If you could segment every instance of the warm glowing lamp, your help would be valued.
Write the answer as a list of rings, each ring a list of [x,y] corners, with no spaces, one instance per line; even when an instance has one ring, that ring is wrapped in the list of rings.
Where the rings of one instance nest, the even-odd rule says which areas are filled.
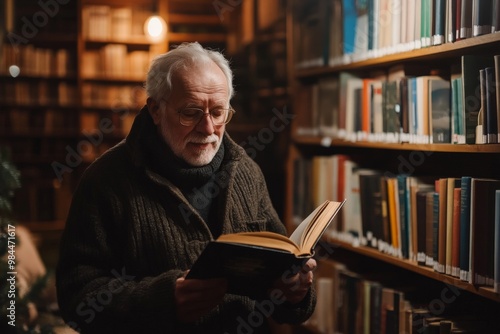
[[[146,35],[149,38],[154,41],[159,41],[164,39],[166,35],[167,26],[165,20],[161,17],[157,15],[153,15],[148,18],[145,23],[144,27],[144,31]]]

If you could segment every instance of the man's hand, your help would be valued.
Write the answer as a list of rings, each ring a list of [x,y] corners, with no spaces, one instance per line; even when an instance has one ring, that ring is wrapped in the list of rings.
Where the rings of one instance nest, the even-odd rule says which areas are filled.
[[[190,322],[198,320],[202,316],[209,312],[222,301],[227,289],[227,281],[224,279],[185,279],[185,276],[177,279],[174,293],[175,299],[177,319],[182,322]]]
[[[275,281],[274,288],[282,291],[284,296],[287,301],[293,304],[298,303],[303,300],[312,284],[313,280],[313,271],[317,266],[316,260],[312,258],[305,263],[300,272],[290,277],[284,278],[280,278]]]

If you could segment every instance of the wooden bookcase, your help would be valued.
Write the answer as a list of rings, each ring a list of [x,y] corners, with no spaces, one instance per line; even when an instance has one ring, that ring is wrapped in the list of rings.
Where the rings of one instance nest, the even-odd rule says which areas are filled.
[[[105,150],[123,139],[129,131],[134,117],[145,103],[144,80],[151,58],[183,42],[199,41],[202,45],[225,50],[227,26],[221,21],[209,0],[160,1],[156,0],[87,0],[52,2],[55,6],[42,6],[36,1],[10,1],[14,8],[5,13],[6,23],[0,29],[0,145],[10,148],[14,164],[21,171],[22,187],[16,194],[14,201],[14,214],[17,222],[25,225],[45,240],[47,235],[53,236],[49,246],[53,248],[64,225],[74,187],[84,169]],[[163,40],[152,40],[144,34],[144,21],[152,14],[160,15],[166,22],[168,32]],[[8,69],[12,65],[18,65],[21,70],[18,76],[15,69]]]
[[[297,40],[297,17],[296,8],[298,1],[289,0],[287,11],[287,39],[289,54],[290,89],[295,120],[292,124],[292,132],[287,161],[287,176],[285,196],[285,220],[291,232],[295,227],[295,222],[305,216],[297,217],[297,204],[311,202],[316,194],[297,187],[298,182],[310,187],[312,183],[325,185],[333,182],[333,169],[325,172],[310,164],[304,167],[296,162],[321,157],[340,155],[349,157],[359,168],[380,171],[395,175],[405,172],[417,177],[439,178],[468,176],[500,180],[500,144],[411,143],[405,141],[385,142],[369,140],[364,137],[345,137],[341,134],[325,132],[311,119],[316,110],[310,95],[304,93],[323,79],[337,78],[345,72],[363,78],[374,78],[382,73],[387,78],[393,68],[421,68],[423,72],[406,76],[428,75],[435,72],[448,78],[457,73],[462,55],[498,55],[500,48],[500,33],[491,33],[426,47],[403,48],[399,51],[365,57],[340,57],[330,64],[305,66],[297,63],[297,43],[308,45],[302,40]],[[406,259],[396,254],[392,255],[366,244],[366,236],[354,236],[336,231],[327,231],[319,248],[320,266],[319,276],[324,277],[334,276],[334,270],[326,268],[335,263],[341,263],[360,277],[366,274],[366,281],[376,277],[389,281],[387,286],[413,288],[428,306],[437,300],[442,302],[446,289],[455,289],[457,298],[443,306],[443,311],[428,312],[429,317],[448,316],[452,314],[484,316],[489,328],[498,328],[498,320],[494,318],[500,309],[500,295],[491,288],[470,283],[448,274],[438,272],[431,267],[419,264],[415,259]],[[313,317],[313,321],[297,332],[320,333],[318,319]],[[332,90],[334,103],[341,103],[342,92]],[[325,312],[323,308],[319,313],[327,313],[337,321],[338,316],[336,308]],[[409,302],[414,302],[415,293],[408,293]],[[307,179],[303,181],[304,176],[302,168],[306,168]],[[410,311],[405,317],[405,321],[413,317]],[[331,230],[342,230],[336,224]],[[329,4],[342,2],[333,0]],[[338,105],[336,113],[343,107]],[[327,3],[320,0],[313,3]],[[333,299],[341,297],[333,295]],[[323,27],[329,26],[329,21]]]

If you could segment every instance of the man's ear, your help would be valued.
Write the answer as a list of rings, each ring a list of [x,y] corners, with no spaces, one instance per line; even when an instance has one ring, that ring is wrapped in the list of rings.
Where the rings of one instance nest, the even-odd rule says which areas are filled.
[[[148,107],[148,110],[152,118],[155,125],[157,125],[160,123],[161,117],[161,111],[159,106],[156,102],[155,100],[150,97],[148,97],[146,102]]]

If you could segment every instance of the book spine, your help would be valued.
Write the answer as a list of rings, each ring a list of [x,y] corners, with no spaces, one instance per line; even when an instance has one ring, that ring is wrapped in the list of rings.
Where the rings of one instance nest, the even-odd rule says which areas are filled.
[[[452,276],[456,277],[460,277],[460,245],[461,241],[460,234],[460,214],[461,192],[461,188],[453,188],[453,218],[452,255]]]
[[[495,67],[486,67],[485,70],[485,104],[486,106],[484,110],[485,112],[485,118],[487,119],[486,136],[486,143],[498,143],[498,124],[497,111],[496,82]]]
[[[496,293],[500,293],[500,190],[495,190],[495,229],[494,236],[495,234],[494,251],[494,290]]]
[[[464,281],[469,281],[469,271],[470,249],[470,197],[471,177],[463,176],[461,179],[461,191],[460,214],[460,234],[461,238],[460,247],[460,279]]]

